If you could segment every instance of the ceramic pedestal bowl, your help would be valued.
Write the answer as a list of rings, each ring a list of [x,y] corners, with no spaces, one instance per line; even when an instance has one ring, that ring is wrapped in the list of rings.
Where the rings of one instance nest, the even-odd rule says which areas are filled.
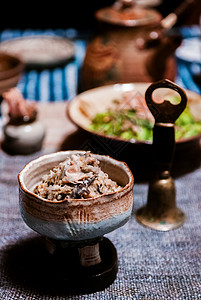
[[[67,249],[74,247],[78,249],[79,257],[79,274],[75,271],[76,283],[79,276],[81,276],[80,283],[76,286],[87,285],[99,289],[113,282],[116,277],[117,269],[117,263],[116,250],[110,241],[102,236],[116,229],[127,222],[131,214],[133,202],[133,187],[134,181],[132,173],[125,163],[115,160],[108,156],[97,155],[93,154],[100,162],[101,169],[108,174],[110,178],[122,186],[122,189],[114,193],[104,194],[98,197],[86,199],[68,199],[55,202],[44,199],[33,193],[34,187],[40,182],[43,175],[48,174],[50,169],[57,165],[73,154],[84,154],[84,151],[63,151],[42,156],[28,163],[19,174],[19,203],[22,217],[25,223],[32,229],[48,238],[49,251],[53,254],[58,247]],[[90,274],[86,275],[87,270],[91,270]],[[71,272],[71,279],[74,277]],[[72,270],[76,270],[75,265]]]

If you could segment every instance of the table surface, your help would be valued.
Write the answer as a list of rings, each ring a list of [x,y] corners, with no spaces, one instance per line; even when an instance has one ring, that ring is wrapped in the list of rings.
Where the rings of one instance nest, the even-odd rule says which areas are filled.
[[[32,268],[41,272],[42,263],[41,258],[44,254],[42,237],[30,229],[23,221],[20,214],[18,200],[18,183],[17,176],[26,163],[43,154],[66,149],[71,147],[82,148],[82,135],[68,119],[66,115],[67,102],[64,98],[58,101],[38,101],[39,118],[46,124],[46,136],[41,151],[25,156],[18,155],[11,156],[1,150],[0,157],[0,299],[99,299],[103,300],[118,299],[154,299],[201,299],[201,195],[201,175],[200,152],[192,151],[192,155],[186,163],[196,165],[188,171],[175,177],[175,182],[177,194],[177,205],[186,213],[186,221],[182,227],[168,232],[160,232],[146,228],[136,222],[136,210],[147,202],[148,182],[135,182],[134,189],[134,204],[130,220],[123,226],[106,235],[115,246],[118,256],[118,272],[116,280],[105,290],[83,295],[70,295],[64,290],[60,290],[57,285],[44,286],[45,280],[38,283],[37,276],[32,272]],[[71,89],[73,95],[76,91]]]

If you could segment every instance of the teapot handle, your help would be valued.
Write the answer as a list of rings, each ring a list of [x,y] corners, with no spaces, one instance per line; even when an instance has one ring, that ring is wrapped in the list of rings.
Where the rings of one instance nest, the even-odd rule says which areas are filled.
[[[162,19],[158,25],[157,28],[150,32],[149,33],[144,39],[143,44],[142,42],[142,38],[137,45],[140,48],[148,49],[146,48],[154,47],[160,44],[163,35],[163,31],[167,31],[171,29],[177,22],[179,17],[188,9],[189,9],[190,5],[194,4],[195,0],[185,0],[172,12]],[[118,0],[123,3],[124,1],[133,2],[132,0]]]
[[[135,2],[135,0],[118,0],[113,4],[113,8],[117,10],[121,10],[134,6]]]
[[[160,24],[162,28],[167,30],[172,28],[176,23],[178,19],[178,17],[182,15],[189,7],[191,5],[196,1],[194,0],[184,0],[186,1],[182,1],[182,2],[173,12],[169,14],[164,18],[161,20]]]

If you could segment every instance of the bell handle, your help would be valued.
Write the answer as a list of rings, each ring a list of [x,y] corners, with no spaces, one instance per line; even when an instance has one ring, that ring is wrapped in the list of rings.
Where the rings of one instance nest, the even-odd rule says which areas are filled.
[[[155,120],[155,123],[169,123],[174,124],[174,123],[185,109],[187,102],[187,98],[186,94],[183,89],[182,90],[179,86],[167,79],[165,79],[153,83],[149,86],[145,93],[145,98],[147,105]],[[157,103],[153,100],[152,95],[155,90],[161,88],[168,88],[174,90],[180,95],[181,99],[180,103],[176,104],[172,104],[169,100],[165,100],[161,103]]]

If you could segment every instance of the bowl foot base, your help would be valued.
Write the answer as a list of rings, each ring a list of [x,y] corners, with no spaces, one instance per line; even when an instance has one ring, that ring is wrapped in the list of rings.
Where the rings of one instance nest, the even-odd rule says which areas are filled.
[[[51,240],[47,240],[48,248],[49,250],[49,242],[54,244],[53,252],[49,251],[51,257],[50,261],[55,275],[55,280],[58,280],[63,287],[64,285],[69,292],[77,294],[82,293],[89,293],[99,291],[104,289],[114,282],[116,278],[117,273],[118,269],[117,254],[115,247],[109,239],[103,237],[98,241],[99,245],[99,251],[101,259],[101,262],[93,265],[87,266],[82,266],[80,262],[79,252],[79,248],[74,245],[70,246],[68,242],[68,247],[61,247],[62,243],[61,244],[57,241]]]

